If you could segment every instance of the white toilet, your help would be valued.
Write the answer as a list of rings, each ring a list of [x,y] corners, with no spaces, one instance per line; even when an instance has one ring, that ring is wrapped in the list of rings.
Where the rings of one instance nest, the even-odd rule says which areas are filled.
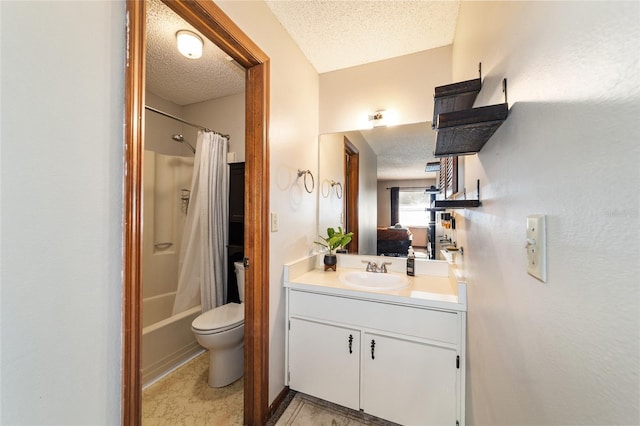
[[[199,344],[210,351],[208,384],[212,387],[223,387],[232,383],[243,376],[244,364],[244,303],[244,267],[242,262],[235,262],[234,267],[237,279],[239,296],[241,304],[231,303],[217,307],[198,316],[192,323],[192,330]]]

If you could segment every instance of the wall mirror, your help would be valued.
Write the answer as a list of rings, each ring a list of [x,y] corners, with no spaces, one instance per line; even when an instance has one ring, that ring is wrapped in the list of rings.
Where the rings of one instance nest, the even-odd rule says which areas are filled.
[[[341,226],[349,231],[357,231],[357,238],[348,247],[349,253],[365,255],[376,255],[378,243],[377,229],[391,226],[390,187],[398,187],[423,193],[423,189],[432,185],[437,186],[435,172],[425,172],[426,163],[437,161],[433,156],[436,135],[431,126],[431,122],[418,123],[325,134],[319,136],[318,235],[326,235],[326,228]],[[416,212],[418,217],[411,228],[415,242],[426,245],[425,239],[429,218],[427,212]]]

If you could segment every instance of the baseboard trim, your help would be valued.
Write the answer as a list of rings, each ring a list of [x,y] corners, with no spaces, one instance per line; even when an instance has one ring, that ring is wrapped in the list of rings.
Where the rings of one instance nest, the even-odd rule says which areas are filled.
[[[274,424],[282,414],[290,402],[293,397],[297,392],[290,389],[289,386],[285,386],[275,399],[269,407],[267,420],[267,424]]]

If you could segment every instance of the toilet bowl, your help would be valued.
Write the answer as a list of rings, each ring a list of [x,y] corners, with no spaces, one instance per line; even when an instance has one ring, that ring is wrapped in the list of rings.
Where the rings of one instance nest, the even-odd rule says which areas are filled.
[[[203,313],[192,322],[192,330],[198,343],[209,351],[209,367],[208,384],[212,387],[223,387],[234,382],[243,375],[244,361],[244,303],[229,303]],[[240,301],[244,302],[244,267],[242,262],[235,262],[234,267],[237,279]]]

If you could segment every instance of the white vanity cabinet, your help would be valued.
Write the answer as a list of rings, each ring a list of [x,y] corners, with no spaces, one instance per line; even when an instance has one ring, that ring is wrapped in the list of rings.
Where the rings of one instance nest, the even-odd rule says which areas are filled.
[[[360,348],[360,331],[356,329],[304,320],[291,317],[289,325],[289,344],[291,349],[289,353],[289,386],[293,389],[355,410],[359,410],[359,380]]]
[[[345,295],[295,288],[287,286],[287,379],[290,388],[343,406],[362,411],[384,419],[406,425],[449,425],[464,424],[464,346],[466,319],[466,312],[408,304],[390,303],[370,297],[364,292],[360,298],[357,292]]]
[[[363,344],[366,350],[362,358],[362,375],[361,408],[367,413],[405,425],[455,425],[457,420],[456,411],[456,350],[374,333],[364,333]]]

